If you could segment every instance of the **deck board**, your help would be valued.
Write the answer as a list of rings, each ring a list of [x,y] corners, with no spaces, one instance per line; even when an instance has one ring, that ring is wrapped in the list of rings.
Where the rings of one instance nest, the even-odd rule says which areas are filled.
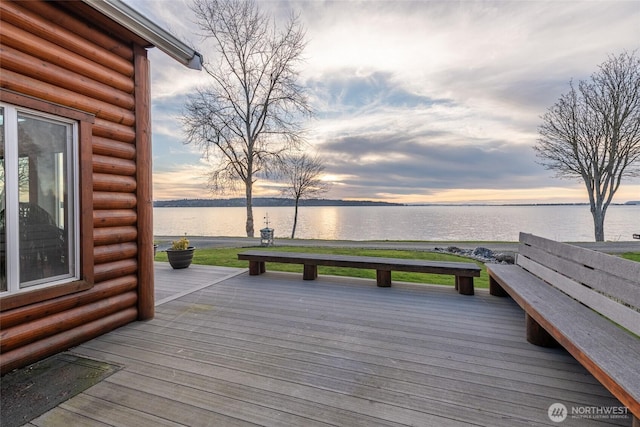
[[[241,348],[252,354],[261,354],[261,357],[287,357],[311,363],[322,363],[330,358],[332,366],[347,367],[368,364],[384,367],[389,366],[389,358],[393,356],[393,367],[401,369],[399,373],[410,378],[428,367],[459,370],[461,376],[465,376],[470,364],[476,372],[485,375],[499,375],[505,370],[514,372],[511,376],[527,380],[532,372],[539,378],[552,377],[553,381],[565,378],[574,382],[580,377],[582,381],[581,389],[590,384],[599,384],[590,375],[586,375],[583,369],[571,364],[565,364],[559,367],[577,368],[571,370],[548,366],[548,360],[529,358],[525,360],[534,366],[523,372],[523,359],[518,357],[518,362],[512,362],[503,358],[496,352],[471,356],[463,352],[444,351],[437,348],[424,347],[418,352],[413,348],[408,346],[404,348],[393,345],[381,347],[380,343],[370,340],[355,345],[352,338],[331,341],[314,339],[309,341],[299,334],[274,331],[252,331],[222,330],[215,327],[203,326],[194,331],[167,326],[160,334],[144,329],[126,334],[127,338],[153,341],[173,345],[186,345],[197,342],[199,348],[209,348],[211,343],[215,343],[215,351],[219,353],[232,353],[237,348]],[[540,378],[533,381],[541,382]],[[274,345],[273,340],[279,341]]]
[[[379,288],[370,280],[324,277],[312,282],[301,281],[298,274],[269,272],[258,277],[240,271],[192,268],[183,276],[161,265],[156,271],[156,292],[166,292],[153,320],[133,323],[73,349],[73,353],[122,365],[122,370],[32,422],[36,425],[64,425],[50,420],[93,417],[97,424],[111,420],[134,425],[159,417],[158,425],[210,425],[321,426],[477,425],[488,426],[554,425],[547,416],[547,408],[558,401],[568,406],[620,406],[619,402],[564,350],[540,348],[526,343],[522,310],[510,299],[491,297],[486,290],[478,290],[475,296],[460,296],[451,287],[398,284],[391,288]],[[577,426],[631,425],[631,419],[589,420],[568,418],[562,425]]]
[[[162,263],[155,263],[155,297],[156,305],[160,305],[202,288],[216,283],[236,274],[241,273],[243,270],[233,268],[217,267],[213,268],[195,264],[186,269],[173,270],[168,262]]]
[[[182,424],[165,419],[162,415],[174,409],[172,402],[163,401],[138,390],[131,392],[121,388],[113,390],[109,383],[104,383],[102,387],[95,388],[92,393],[86,393],[59,406],[70,413],[76,414],[91,413],[91,419],[109,425],[151,425],[161,427],[176,427]],[[140,402],[141,398],[145,400],[145,407],[154,409],[152,413],[141,411],[131,405]],[[125,398],[128,406],[122,404]]]

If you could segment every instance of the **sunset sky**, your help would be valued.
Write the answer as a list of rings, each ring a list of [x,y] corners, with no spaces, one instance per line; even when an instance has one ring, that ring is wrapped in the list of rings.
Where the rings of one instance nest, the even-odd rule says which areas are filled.
[[[260,6],[280,20],[297,10],[307,31],[306,63],[300,69],[300,81],[308,88],[317,116],[306,123],[309,152],[316,152],[326,161],[326,179],[333,183],[327,198],[382,200],[409,203],[481,203],[588,202],[582,182],[558,179],[538,164],[533,150],[541,115],[568,89],[570,81],[586,80],[609,55],[640,49],[640,1],[259,1]],[[183,67],[154,48],[149,52],[152,68],[154,179],[154,199],[159,200],[190,198],[232,197],[240,194],[212,195],[206,187],[207,164],[193,147],[184,144],[179,119],[188,94],[207,83],[207,74]],[[126,0],[130,5],[204,54],[206,62],[214,59],[216,53],[208,51],[196,34],[188,1]],[[613,202],[640,200],[640,178],[624,181]],[[277,185],[258,180],[253,194],[257,196],[278,196]]]

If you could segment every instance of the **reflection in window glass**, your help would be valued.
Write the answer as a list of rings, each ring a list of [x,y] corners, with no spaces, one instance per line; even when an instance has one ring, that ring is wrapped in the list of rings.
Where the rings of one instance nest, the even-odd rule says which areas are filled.
[[[2,205],[0,211],[0,292],[5,293],[19,292],[24,289],[62,283],[79,278],[77,245],[76,192],[77,185],[74,180],[76,168],[76,122],[61,118],[20,109],[8,104],[0,104],[0,142],[0,201]]]
[[[18,159],[18,178],[19,200],[24,203],[29,203],[29,158],[21,155]]]
[[[26,115],[18,114],[18,137],[19,213],[20,287],[41,283],[43,279],[47,279],[70,273],[69,258],[69,222],[67,204],[68,171],[66,158],[70,139],[70,126]]]
[[[7,291],[7,273],[6,240],[6,236],[4,216],[6,203],[5,194],[5,172],[4,163],[5,155],[4,108],[0,107],[0,292]]]

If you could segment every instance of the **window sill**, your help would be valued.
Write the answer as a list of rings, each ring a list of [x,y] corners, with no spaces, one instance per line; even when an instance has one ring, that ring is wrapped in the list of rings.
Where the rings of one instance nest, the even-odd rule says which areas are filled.
[[[71,294],[84,291],[92,288],[93,284],[83,280],[79,280],[71,282],[33,290],[0,297],[0,312],[38,303],[44,301]]]

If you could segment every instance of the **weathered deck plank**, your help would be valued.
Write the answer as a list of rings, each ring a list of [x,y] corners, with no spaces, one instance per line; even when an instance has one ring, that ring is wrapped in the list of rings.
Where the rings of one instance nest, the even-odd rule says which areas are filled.
[[[175,405],[171,402],[161,401],[156,397],[143,392],[139,388],[132,393],[122,389],[113,390],[106,382],[103,387],[98,387],[94,391],[102,391],[99,397],[86,393],[60,405],[60,408],[74,414],[80,415],[89,412],[92,420],[109,425],[151,425],[161,427],[176,427],[182,425],[159,416],[171,409],[176,410]],[[141,399],[145,399],[145,405],[154,409],[152,413],[138,410],[133,404],[140,402]],[[122,404],[125,398],[128,406]],[[192,411],[184,411],[188,414],[192,414]]]
[[[172,269],[169,263],[156,263],[155,270],[155,305],[160,305],[179,297],[211,285],[243,271],[233,268],[217,267],[213,269],[210,267],[199,265],[193,265],[189,268],[176,270]]]
[[[65,425],[40,421],[57,416],[95,417],[96,422],[138,420],[159,416],[164,424],[209,425],[341,425],[345,426],[452,425],[515,426],[520,425],[554,425],[546,414],[551,403],[560,402],[568,406],[620,406],[614,398],[562,349],[543,349],[528,344],[524,338],[524,314],[512,300],[492,298],[483,289],[471,297],[460,296],[443,287],[398,284],[392,288],[372,288],[368,282],[355,279],[324,277],[314,282],[301,282],[296,274],[274,273],[251,277],[247,273],[201,288],[208,270],[193,269],[190,279],[180,280],[198,290],[157,306],[155,320],[131,324],[73,349],[74,353],[122,365],[123,369],[32,423],[36,425]],[[631,419],[591,420],[568,418],[562,426],[630,425]],[[156,271],[156,280],[164,273]]]
[[[51,410],[30,423],[29,426],[45,427],[50,426],[63,426],[86,427],[108,427],[111,425],[109,424],[102,423],[95,419],[81,414],[66,410],[60,406]]]
[[[369,363],[386,366],[390,356],[394,357],[394,367],[400,367],[412,372],[407,376],[412,379],[414,372],[425,366],[425,359],[429,361],[428,366],[461,370],[463,377],[470,363],[477,372],[489,375],[499,375],[503,370],[514,371],[514,376],[519,376],[525,379],[533,372],[538,378],[549,377],[556,379],[568,378],[575,382],[578,373],[584,375],[584,384],[598,384],[595,380],[574,364],[566,363],[559,366],[548,366],[548,359],[518,356],[518,362],[507,361],[497,351],[481,352],[476,355],[470,355],[460,349],[444,351],[440,346],[429,346],[421,345],[418,352],[415,345],[400,345],[370,338],[361,338],[357,344],[353,338],[345,335],[339,340],[324,338],[316,334],[310,339],[292,330],[263,330],[260,326],[263,322],[254,322],[238,327],[238,323],[221,326],[202,326],[194,328],[185,325],[167,324],[161,334],[153,335],[153,331],[144,328],[126,335],[132,339],[144,339],[173,344],[188,344],[189,340],[198,339],[204,346],[214,341],[216,346],[223,348],[232,348],[242,346],[251,352],[272,354],[276,356],[294,356],[299,360],[307,360],[313,363],[322,361],[339,353],[340,359],[332,363],[342,365]],[[283,340],[279,345],[274,345],[272,340]],[[189,338],[177,339],[176,336]]]

